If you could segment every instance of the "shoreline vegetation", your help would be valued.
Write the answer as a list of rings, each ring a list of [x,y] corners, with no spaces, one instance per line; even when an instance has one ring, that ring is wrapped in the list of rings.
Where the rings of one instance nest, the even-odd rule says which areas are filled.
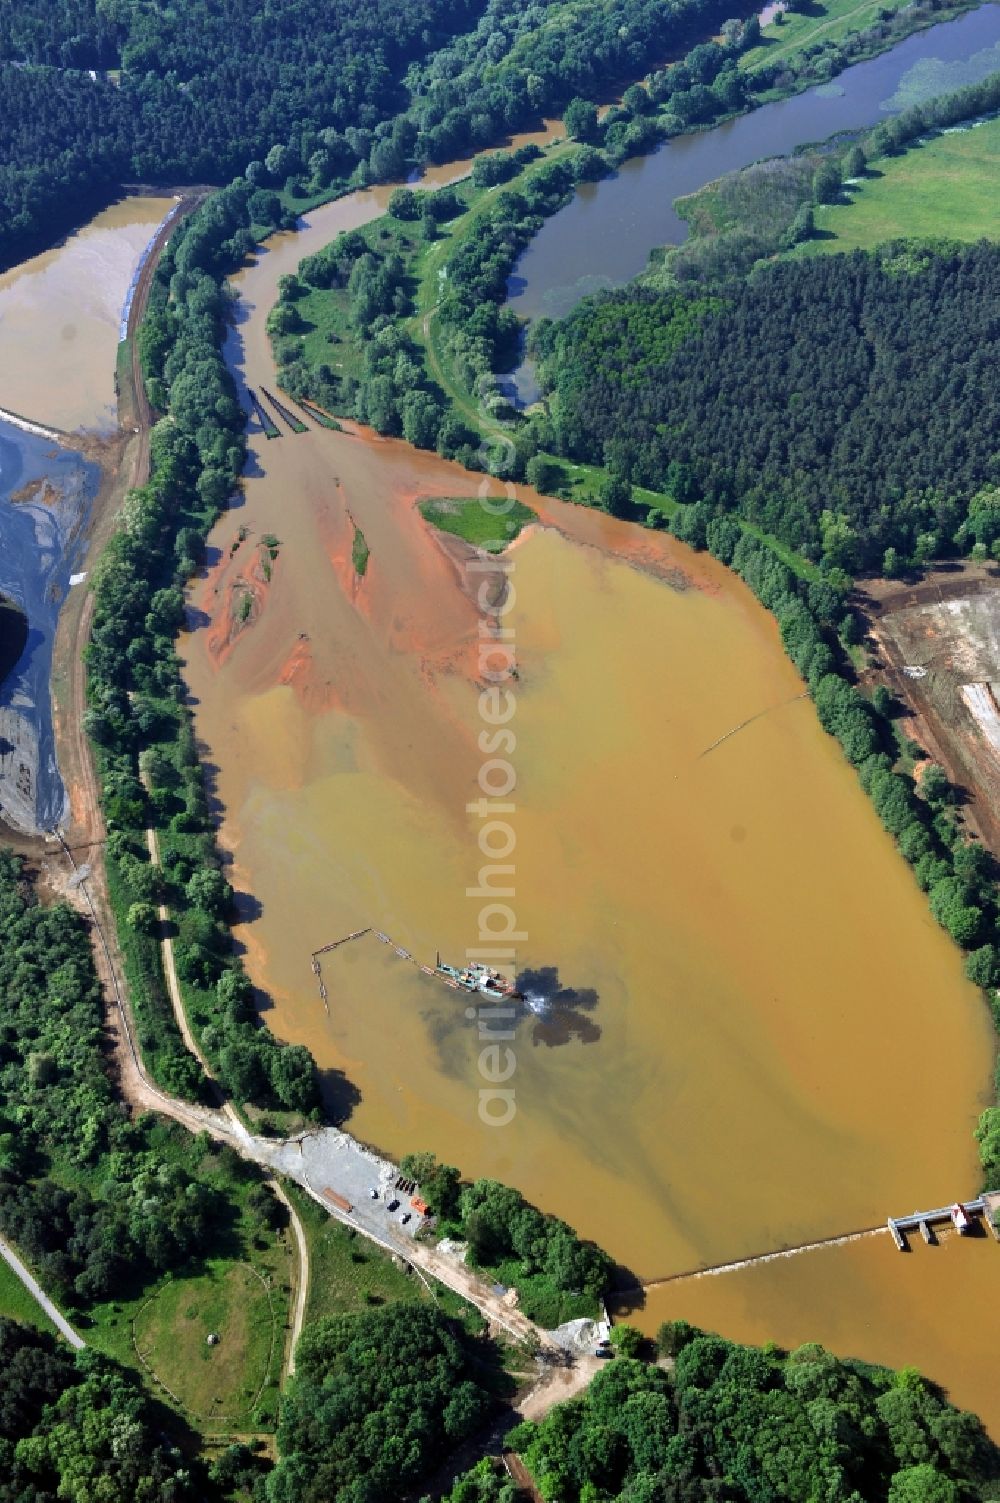
[[[870,193],[877,201],[885,176],[893,177],[907,160],[919,179],[925,164],[915,156],[930,147],[931,160],[954,132],[972,132],[1000,111],[1000,71],[976,83],[916,105],[880,125],[786,157],[772,158],[726,175],[676,203],[677,211],[689,224],[690,237],[684,244],[656,253],[636,283],[652,287],[748,272],[759,262],[776,255],[808,255],[874,247],[891,239],[959,239],[1000,238],[1000,226],[987,193],[971,226],[957,227],[943,205],[936,205],[933,219],[922,213],[914,225],[914,203],[900,203],[896,224],[863,236],[858,244],[837,245],[829,227],[838,215],[850,223],[859,204]]]
[[[566,110],[567,138],[542,150],[533,146],[478,157],[470,177],[437,192],[403,189],[393,193],[386,216],[341,236],[302,262],[296,275],[285,278],[268,323],[281,386],[299,400],[316,401],[332,411],[503,478],[529,478],[526,465],[537,453],[540,465],[556,457],[532,438],[531,423],[517,420],[497,373],[511,367],[522,326],[506,302],[506,278],[542,223],[568,202],[580,184],[602,177],[630,156],[642,154],[682,131],[711,128],[776,94],[753,92],[769,74],[739,71],[757,22],[727,24],[720,41],[698,44],[681,60],[627,90],[621,103],[599,119],[595,106],[577,97]],[[866,51],[856,35],[831,57],[820,42],[782,69],[780,96],[825,81]],[[960,13],[913,4],[880,21],[865,34],[864,44],[879,52],[923,25]],[[869,133],[890,149],[925,128],[919,107]],[[600,476],[575,475],[576,500],[593,500]],[[669,512],[670,489],[649,489],[647,504]],[[812,230],[804,209],[798,237]]]
[[[182,15],[132,6],[87,14],[72,0],[23,0],[15,14],[0,23],[0,169],[0,266],[22,258],[72,226],[88,204],[127,180],[180,183],[228,182],[243,171],[254,188],[280,194],[293,213],[350,189],[405,178],[411,166],[449,161],[558,112],[579,92],[600,93],[609,79],[634,78],[695,36],[709,35],[728,13],[722,0],[561,0],[542,15],[495,0],[377,0],[347,10],[336,0],[286,6],[282,26],[260,26],[261,0],[233,0],[223,15],[209,0],[189,0]],[[320,61],[313,47],[318,34],[328,38]]]

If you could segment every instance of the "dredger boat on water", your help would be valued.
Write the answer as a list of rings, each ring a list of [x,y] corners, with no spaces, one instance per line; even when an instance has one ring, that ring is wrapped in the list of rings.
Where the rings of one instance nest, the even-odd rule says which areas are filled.
[[[435,971],[446,983],[458,989],[479,993],[495,999],[516,998],[520,996],[514,983],[497,970],[477,962],[462,968],[456,968],[442,961],[439,952],[436,958]]]
[[[522,994],[516,989],[516,984],[499,971],[480,962],[473,962],[462,968],[452,966],[442,960],[439,951],[433,968],[416,960],[410,951],[395,943],[390,936],[379,930],[369,927],[352,932],[312,953],[312,969],[319,982],[320,994],[326,1006],[328,1001],[326,988],[322,976],[320,957],[369,934],[394,950],[399,957],[415,964],[425,975],[437,977],[454,989],[481,994],[495,1000],[520,998]]]

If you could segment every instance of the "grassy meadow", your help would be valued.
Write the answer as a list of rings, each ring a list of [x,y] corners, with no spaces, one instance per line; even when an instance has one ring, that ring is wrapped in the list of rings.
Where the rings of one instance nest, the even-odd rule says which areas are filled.
[[[1000,195],[997,188],[1000,171],[1000,119],[992,119],[970,129],[948,130],[922,145],[915,145],[899,157],[879,159],[863,181],[846,189],[851,201],[816,207],[815,216],[817,237],[804,243],[794,254],[831,253],[867,248],[894,237],[941,237],[972,242],[982,237],[1000,238]]]
[[[214,1260],[197,1276],[167,1280],[141,1307],[131,1322],[136,1351],[143,1364],[203,1429],[254,1427],[262,1416],[258,1409],[270,1379],[275,1398],[284,1347],[284,1309],[264,1276],[249,1264]]]
[[[397,1302],[418,1300],[425,1291],[418,1280],[377,1247],[328,1214],[307,1195],[295,1187],[286,1187],[303,1224],[309,1250],[310,1278],[305,1320],[307,1325],[332,1315],[360,1313],[371,1307]]]
[[[206,1255],[150,1284],[123,1287],[118,1299],[91,1304],[85,1312],[64,1308],[64,1312],[89,1345],[139,1372],[152,1394],[207,1435],[219,1430],[266,1434],[276,1426],[278,1389],[285,1354],[293,1264],[290,1227],[276,1225],[280,1217],[270,1191],[229,1149],[165,1125],[155,1130],[157,1146],[221,1195],[220,1214]],[[212,1348],[206,1343],[210,1331],[223,1338]]]

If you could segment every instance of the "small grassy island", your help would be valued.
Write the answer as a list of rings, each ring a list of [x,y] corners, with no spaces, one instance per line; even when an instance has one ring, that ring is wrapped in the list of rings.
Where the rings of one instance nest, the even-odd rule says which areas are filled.
[[[460,538],[476,547],[491,553],[499,553],[512,543],[525,527],[537,520],[536,512],[517,500],[502,517],[498,516],[477,497],[467,498],[434,498],[420,503],[420,514],[436,528]]]

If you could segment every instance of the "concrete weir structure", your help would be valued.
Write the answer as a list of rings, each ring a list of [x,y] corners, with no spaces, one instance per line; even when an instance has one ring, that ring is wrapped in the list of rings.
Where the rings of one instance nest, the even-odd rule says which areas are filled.
[[[918,1211],[902,1217],[889,1217],[887,1221],[888,1229],[898,1250],[904,1252],[909,1249],[905,1233],[918,1230],[926,1243],[931,1244],[934,1239],[932,1229],[935,1223],[953,1221],[956,1207],[968,1218],[975,1216],[984,1216],[995,1238],[1000,1241],[1000,1233],[996,1225],[995,1217],[1000,1208],[1000,1191],[986,1192],[977,1198],[930,1210]]]

